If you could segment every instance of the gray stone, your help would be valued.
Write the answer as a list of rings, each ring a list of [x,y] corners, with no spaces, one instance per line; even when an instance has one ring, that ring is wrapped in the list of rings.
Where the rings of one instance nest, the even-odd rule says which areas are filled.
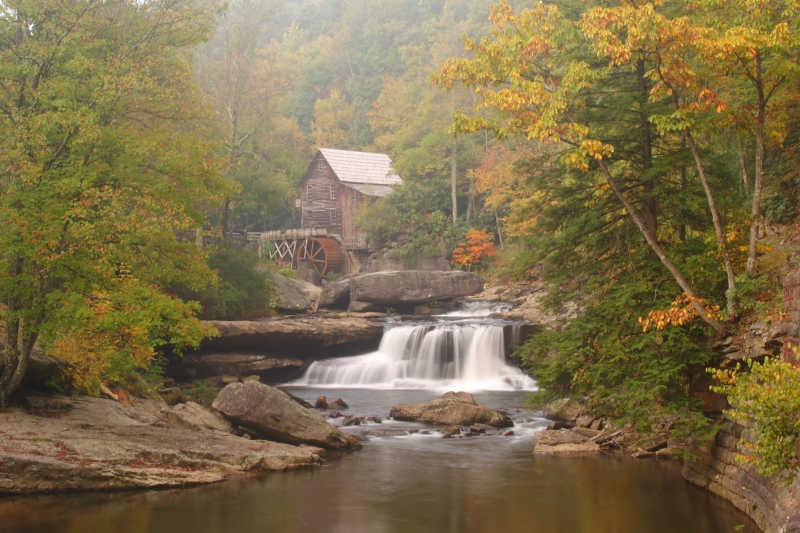
[[[545,430],[537,434],[534,445],[533,453],[538,454],[577,454],[598,453],[601,447],[596,443],[591,441],[589,437],[574,430],[566,429],[559,429],[557,430]]]
[[[197,353],[204,354],[227,353],[236,352],[248,354],[265,354],[272,358],[309,360],[370,351],[378,348],[383,332],[383,323],[365,318],[349,316],[338,317],[313,317],[272,319],[257,321],[209,321],[205,323],[216,328],[220,335],[204,341]]]
[[[390,416],[398,420],[404,420],[448,426],[468,426],[481,423],[496,427],[511,427],[513,423],[508,415],[497,410],[486,407],[479,406],[471,394],[463,392],[448,392],[440,398],[427,402],[412,404],[404,404],[393,406],[390,412]]]
[[[226,433],[199,428],[191,429],[164,423],[160,415],[165,407],[164,403],[139,399],[134,405],[124,405],[108,399],[90,398],[48,398],[44,400],[28,397],[34,412],[29,413],[19,410],[0,411],[0,494],[30,494],[46,492],[93,491],[179,487],[217,482],[255,472],[278,471],[315,465],[321,461],[318,451],[275,442],[248,440]]]
[[[326,308],[334,308],[347,309],[350,298],[350,278],[344,279],[326,283],[322,288],[319,303],[319,307]]]
[[[169,425],[198,430],[208,430],[226,433],[231,433],[232,428],[230,423],[217,413],[211,411],[194,402],[186,402],[161,410],[161,416]]]
[[[360,445],[354,438],[343,433],[317,413],[299,405],[281,390],[256,382],[230,384],[222,390],[214,402],[213,407],[234,423],[247,429],[250,433],[265,438],[293,444],[303,443],[330,449],[358,449]]]
[[[568,422],[575,424],[578,418],[587,412],[586,407],[575,400],[568,398],[564,398],[552,402],[546,406],[544,410],[548,417],[557,420]]]
[[[289,278],[273,271],[271,274],[275,291],[274,305],[277,310],[295,313],[311,312],[316,311],[319,302],[322,289],[315,285],[306,281]]]
[[[482,289],[484,282],[479,276],[473,273],[454,271],[388,271],[360,275],[351,279],[350,300],[384,305],[403,304],[416,304],[446,299],[459,298],[479,293]]]

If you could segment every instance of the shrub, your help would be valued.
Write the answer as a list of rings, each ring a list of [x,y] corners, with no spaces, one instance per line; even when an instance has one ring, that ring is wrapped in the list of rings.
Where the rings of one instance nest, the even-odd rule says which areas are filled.
[[[767,476],[777,475],[779,480],[788,485],[793,481],[800,469],[800,370],[797,345],[787,345],[787,361],[779,357],[768,357],[761,361],[747,361],[744,367],[737,365],[734,369],[710,370],[721,384],[712,389],[726,395],[732,407],[727,413],[735,420],[751,428],[757,437],[753,443],[743,439],[742,444],[749,453],[741,455],[737,458],[742,463],[755,465],[761,474]]]

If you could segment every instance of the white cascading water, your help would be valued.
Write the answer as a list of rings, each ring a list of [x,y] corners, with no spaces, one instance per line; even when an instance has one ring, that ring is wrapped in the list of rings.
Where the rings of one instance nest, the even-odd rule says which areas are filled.
[[[460,390],[536,390],[535,382],[519,369],[505,363],[503,325],[464,321],[387,327],[378,350],[364,355],[314,362],[294,385],[343,388],[359,387],[378,388],[416,388],[439,389],[456,387]]]

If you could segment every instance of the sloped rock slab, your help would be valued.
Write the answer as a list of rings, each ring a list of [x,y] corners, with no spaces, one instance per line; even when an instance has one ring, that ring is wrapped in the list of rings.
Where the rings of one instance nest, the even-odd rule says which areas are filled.
[[[321,462],[319,450],[266,441],[250,440],[209,429],[190,429],[182,424],[170,425],[158,415],[165,405],[154,402],[141,401],[131,407],[99,398],[57,398],[35,403],[31,411],[13,410],[0,413],[0,494],[11,495],[69,491],[168,488],[211,483],[256,472],[277,471],[311,466]]]
[[[328,449],[340,450],[357,449],[361,447],[356,439],[343,433],[317,413],[298,404],[281,390],[254,381],[243,383],[233,383],[223,389],[213,403],[213,407],[233,423],[243,427],[257,436],[291,444],[309,444]]]

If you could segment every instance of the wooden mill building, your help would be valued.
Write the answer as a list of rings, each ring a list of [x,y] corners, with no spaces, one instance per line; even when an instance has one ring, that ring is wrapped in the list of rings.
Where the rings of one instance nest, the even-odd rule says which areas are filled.
[[[394,186],[402,183],[402,179],[392,170],[390,158],[384,154],[321,148],[314,157],[301,183],[301,229],[325,229],[329,235],[335,236],[346,250],[358,250],[366,248],[366,234],[358,225],[359,208],[375,198],[383,197],[392,192]]]
[[[301,228],[247,234],[248,241],[257,241],[259,254],[277,264],[298,269],[306,267],[312,281],[318,281],[330,272],[347,273],[360,271],[361,261],[367,257],[367,234],[359,225],[359,212],[361,207],[376,199],[390,194],[395,186],[402,183],[401,178],[392,170],[390,158],[385,154],[361,152],[322,148],[316,153],[301,183],[300,196],[297,204],[301,211]]]

